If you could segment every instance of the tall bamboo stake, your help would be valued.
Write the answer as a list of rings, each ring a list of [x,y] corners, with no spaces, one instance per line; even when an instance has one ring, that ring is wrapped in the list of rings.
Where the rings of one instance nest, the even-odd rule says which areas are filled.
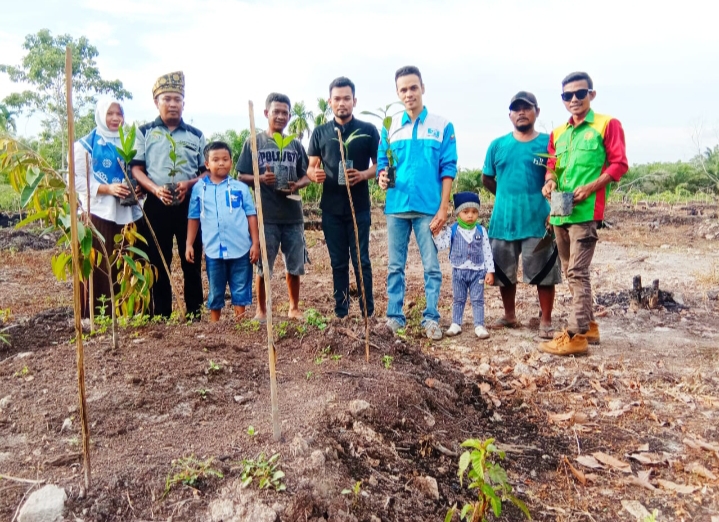
[[[265,288],[266,302],[266,321],[270,375],[271,399],[273,434],[274,441],[279,441],[281,437],[281,428],[279,418],[278,397],[276,375],[276,350],[274,344],[272,318],[272,301],[271,282],[269,274],[270,270],[268,260],[265,236],[258,160],[257,139],[255,124],[253,103],[249,100],[249,113],[254,180],[255,195],[258,219],[263,269],[263,280]]]
[[[358,228],[356,218],[350,186],[347,180],[345,184],[347,190],[353,222],[356,248],[357,254],[357,267],[358,267],[362,298],[364,307],[365,333],[365,341],[366,361],[369,362],[370,354],[369,326],[368,315],[367,300],[363,278],[363,274],[360,249]],[[347,172],[344,150],[344,145],[340,129],[336,128],[340,149],[342,165],[345,173]]]
[[[95,328],[94,311],[94,284],[93,277],[94,267],[89,277],[88,283],[89,295],[89,302],[88,300],[90,327],[91,333],[94,333]],[[90,204],[90,155],[85,151],[86,165],[86,186],[87,190],[86,197],[86,224],[88,227],[91,223]],[[74,152],[74,145],[73,147],[73,154]]]
[[[90,441],[85,388],[83,337],[81,318],[80,283],[79,275],[80,271],[77,211],[78,205],[75,184],[74,161],[74,147],[69,147],[68,170],[71,228],[71,242],[73,266],[73,303],[75,323],[77,371],[79,398],[79,413],[81,423],[85,489],[89,491],[91,469],[89,445]],[[74,143],[74,114],[72,102],[72,55],[70,46],[67,46],[65,68],[68,126],[68,143]]]

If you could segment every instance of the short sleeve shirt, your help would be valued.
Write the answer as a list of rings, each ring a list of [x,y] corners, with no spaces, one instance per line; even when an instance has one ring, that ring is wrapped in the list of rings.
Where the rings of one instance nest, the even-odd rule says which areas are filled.
[[[372,124],[352,118],[346,125],[342,125],[333,120],[314,129],[310,139],[308,153],[309,157],[319,157],[327,177],[323,185],[320,207],[323,213],[348,216],[351,212],[346,186],[338,184],[338,174],[341,161],[341,153],[336,129],[340,129],[344,142],[354,133],[356,137],[347,146],[346,160],[351,160],[353,164],[352,168],[362,171],[368,169],[371,161],[376,161],[379,141],[380,137],[377,128]],[[356,213],[370,210],[369,181],[361,181],[350,188]]]
[[[246,255],[252,244],[249,229],[247,216],[257,215],[249,188],[243,183],[228,177],[223,181],[217,184],[213,183],[208,175],[194,185],[190,198],[188,213],[188,219],[200,219],[203,246],[206,254],[210,259],[237,259]]]
[[[145,167],[148,177],[156,184],[161,186],[167,183],[186,181],[194,179],[199,174],[205,171],[204,151],[206,140],[202,132],[198,129],[181,121],[179,126],[171,132],[159,116],[155,121],[143,125],[138,128],[135,144],[137,153],[131,165],[141,165]],[[176,141],[178,161],[185,159],[185,163],[179,166],[179,172],[172,177],[168,175],[172,168],[172,162],[169,157],[171,145],[166,136],[168,133]]]
[[[546,229],[546,220],[550,210],[549,204],[541,193],[546,172],[546,159],[537,154],[546,154],[549,136],[543,132],[529,142],[520,142],[510,133],[493,141],[488,149],[482,174],[496,179],[496,198],[490,222],[489,238],[511,241],[543,236]]]
[[[274,224],[294,224],[303,223],[302,202],[286,198],[286,193],[280,192],[262,183],[260,189],[262,200],[264,222]],[[283,152],[282,165],[288,167],[289,179],[298,181],[307,174],[308,158],[304,148],[300,141],[295,139]],[[263,132],[257,135],[258,161],[260,172],[264,172],[266,166],[272,166],[280,161],[279,154],[279,149],[273,139]],[[244,174],[253,174],[251,138],[245,141],[236,167],[238,172]]]

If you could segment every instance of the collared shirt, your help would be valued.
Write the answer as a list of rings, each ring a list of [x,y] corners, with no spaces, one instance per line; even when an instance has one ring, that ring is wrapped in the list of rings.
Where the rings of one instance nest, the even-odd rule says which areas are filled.
[[[188,219],[200,219],[203,247],[207,256],[212,259],[237,259],[247,254],[252,244],[249,229],[247,216],[257,215],[251,194],[247,185],[229,177],[217,185],[211,181],[209,176],[206,176],[194,185],[190,198]]]
[[[616,183],[628,170],[624,132],[620,122],[612,117],[595,113],[590,109],[584,120],[576,127],[572,118],[566,123],[552,131],[548,146],[549,159],[547,163],[548,171],[556,173],[558,190],[564,192],[571,192],[579,187],[595,181],[606,172]],[[610,188],[608,184],[605,189],[592,194],[585,200],[575,205],[571,215],[566,217],[556,216],[550,217],[550,224],[559,225],[603,220],[605,207]]]
[[[379,138],[379,133],[376,127],[370,123],[353,118],[345,125],[338,124],[334,118],[329,122],[314,129],[311,136],[307,156],[320,158],[327,177],[322,187],[322,194],[320,204],[322,211],[329,214],[349,216],[351,212],[346,186],[338,184],[337,180],[341,156],[336,129],[340,129],[344,142],[348,139],[350,135],[356,132],[355,136],[366,136],[356,138],[347,145],[346,159],[353,162],[352,168],[362,171],[369,169],[371,159],[376,161]],[[353,204],[356,212],[370,211],[369,181],[361,181],[350,188],[353,200]]]
[[[387,190],[385,214],[416,212],[427,215],[435,215],[441,205],[442,183],[443,178],[455,178],[457,171],[457,155],[455,135],[453,124],[443,117],[429,113],[425,106],[413,125],[407,111],[393,117],[389,133],[383,128],[379,146],[377,172],[388,169],[387,149],[391,149],[397,169],[395,187]]]
[[[206,139],[200,130],[187,124],[182,120],[177,128],[171,132],[159,116],[155,121],[143,125],[138,128],[135,145],[137,153],[131,165],[140,165],[145,167],[148,177],[156,184],[161,186],[168,183],[192,180],[205,171],[204,149],[206,145]],[[173,178],[168,175],[172,168],[172,162],[169,156],[171,145],[166,136],[169,133],[177,144],[177,161],[185,160],[186,162],[178,167],[180,171]]]

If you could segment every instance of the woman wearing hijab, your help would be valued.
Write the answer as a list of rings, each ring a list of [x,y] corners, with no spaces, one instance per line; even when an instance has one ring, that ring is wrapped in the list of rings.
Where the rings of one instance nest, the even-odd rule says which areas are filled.
[[[137,204],[130,206],[122,206],[119,199],[130,195],[130,189],[122,183],[125,179],[120,158],[115,147],[120,145],[118,128],[124,123],[124,111],[120,102],[113,99],[98,101],[95,112],[96,128],[74,144],[75,172],[75,180],[79,206],[87,213],[88,197],[89,192],[89,210],[92,223],[104,239],[108,253],[113,252],[113,237],[120,233],[125,225],[137,221],[143,214]],[[106,265],[101,269],[96,268],[93,272],[94,311],[103,306],[100,296],[111,297]],[[89,317],[89,292],[85,292],[82,317]],[[93,238],[93,248],[102,253],[98,238]],[[109,315],[110,309],[104,310]]]

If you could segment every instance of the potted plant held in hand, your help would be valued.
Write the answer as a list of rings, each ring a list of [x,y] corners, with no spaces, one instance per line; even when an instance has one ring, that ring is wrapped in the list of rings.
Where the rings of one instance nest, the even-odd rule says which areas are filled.
[[[391,140],[390,129],[394,115],[388,115],[389,109],[394,105],[400,102],[394,102],[385,106],[385,108],[378,108],[376,112],[370,111],[362,111],[362,114],[374,116],[382,121],[383,134],[382,139],[386,141],[386,155],[388,162],[388,167],[386,170],[388,178],[388,188],[394,188],[396,179],[396,157],[391,148]]]
[[[126,135],[122,126],[119,127],[120,147],[116,146],[117,153],[120,157],[118,161],[123,171],[125,177],[123,184],[131,191],[128,195],[119,199],[121,206],[132,206],[138,204],[138,202],[135,191],[137,186],[137,181],[128,172],[127,167],[134,158],[136,154],[134,147],[136,134],[136,126],[133,124],[129,129]]]
[[[290,179],[290,167],[284,163],[285,150],[292,142],[296,137],[295,133],[285,136],[276,132],[273,135],[273,139],[279,151],[279,155],[277,160],[272,162],[270,165],[266,165],[266,169],[268,169],[275,174],[275,190],[286,193],[289,199],[300,200],[300,195],[291,194],[290,187],[290,183],[296,181],[296,179]]]
[[[171,206],[175,206],[180,204],[177,192],[177,183],[174,182],[174,176],[181,171],[180,167],[188,162],[186,159],[178,159],[178,148],[185,146],[181,144],[178,144],[170,134],[166,132],[156,131],[159,135],[163,135],[170,145],[170,149],[168,154],[171,164],[168,175],[172,181],[163,185],[163,188],[171,194],[172,198],[169,204]]]
[[[339,185],[346,186],[346,174],[344,168],[345,163],[348,170],[353,169],[353,160],[345,159],[344,164],[341,160],[338,167],[338,176],[337,180]],[[370,136],[366,134],[357,134],[360,130],[358,129],[352,132],[344,142],[343,145],[345,153],[345,158],[349,158],[349,145],[355,140],[361,138],[370,138]],[[334,141],[339,141],[338,138],[333,138]]]

